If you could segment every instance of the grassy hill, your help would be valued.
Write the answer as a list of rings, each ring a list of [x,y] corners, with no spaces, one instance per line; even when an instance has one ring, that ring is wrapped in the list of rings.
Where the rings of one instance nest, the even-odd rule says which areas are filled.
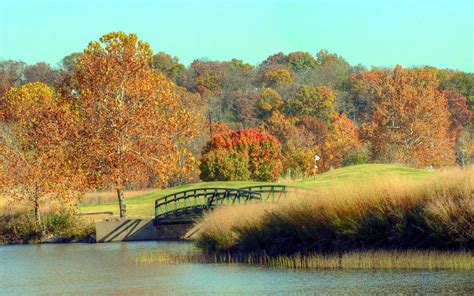
[[[352,166],[334,170],[308,179],[296,181],[282,181],[281,183],[294,187],[309,188],[336,186],[349,183],[357,184],[374,182],[378,178],[405,177],[413,179],[422,179],[435,173],[432,172],[409,168],[397,165],[375,164],[362,165]],[[196,188],[217,187],[237,188],[268,183],[231,181],[227,182],[204,182],[179,186],[171,188],[153,190],[141,193],[128,192],[124,194],[127,199],[127,213],[129,217],[153,217],[154,213],[154,201],[158,198],[172,193]],[[81,213],[113,212],[115,216],[118,215],[118,206],[113,193],[110,193],[110,198],[105,202],[101,202],[94,204],[81,204],[80,209]],[[134,196],[128,198],[126,196]]]
[[[367,164],[363,165],[356,165],[334,170],[303,180],[294,182],[288,185],[306,188],[311,188],[325,186],[336,186],[347,183],[358,184],[369,183],[381,178],[400,177],[405,177],[416,180],[421,179],[434,174],[433,171],[422,170],[405,167],[399,165],[385,164]]]

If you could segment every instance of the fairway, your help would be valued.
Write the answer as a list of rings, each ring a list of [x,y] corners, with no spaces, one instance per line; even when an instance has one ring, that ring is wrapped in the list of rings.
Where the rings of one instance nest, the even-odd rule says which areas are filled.
[[[417,180],[433,175],[435,172],[409,168],[397,165],[373,164],[366,164],[346,167],[327,172],[304,180],[294,181],[282,181],[281,183],[292,187],[305,188],[309,189],[314,188],[336,186],[349,183],[356,184],[367,184],[381,178],[400,177],[405,177]],[[132,192],[129,193],[135,197],[127,198],[127,191],[125,194],[127,201],[127,216],[131,218],[149,218],[154,216],[154,203],[157,198],[170,194],[181,191],[199,188],[217,187],[222,188],[240,188],[254,185],[269,184],[276,184],[273,183],[236,181],[229,181],[225,182],[203,182],[183,185],[175,187],[155,190],[137,196]],[[80,205],[80,213],[87,214],[105,212],[113,212],[114,216],[118,216],[118,206],[116,201],[104,203]]]
[[[334,170],[303,180],[294,182],[288,185],[306,188],[337,186],[343,184],[351,183],[354,184],[367,184],[382,178],[399,177],[404,177],[416,180],[422,179],[428,176],[435,175],[434,171],[416,169],[390,164],[366,164],[362,165],[355,165]]]

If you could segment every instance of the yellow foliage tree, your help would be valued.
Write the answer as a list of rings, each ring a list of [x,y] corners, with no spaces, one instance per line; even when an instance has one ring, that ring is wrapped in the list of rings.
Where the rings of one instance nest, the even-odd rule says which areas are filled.
[[[34,208],[37,225],[41,226],[41,206],[51,200],[58,200],[63,203],[73,200],[80,195],[85,184],[75,148],[77,136],[73,113],[57,97],[53,90],[43,83],[31,83],[18,88],[10,89],[0,100],[1,111],[0,146],[0,154],[2,162],[2,189],[16,203],[24,203]]]
[[[183,95],[170,80],[153,69],[150,62],[153,54],[148,44],[138,39],[135,34],[126,34],[122,32],[115,32],[104,35],[98,42],[90,42],[76,68],[78,100],[77,109],[79,120],[82,153],[84,157],[83,162],[88,171],[88,180],[94,187],[109,188],[117,191],[121,217],[125,217],[126,211],[123,191],[128,182],[140,182],[142,178],[153,178],[156,186],[165,185],[171,176],[195,169],[195,160],[187,147],[198,131],[197,125],[199,112],[193,112]]]

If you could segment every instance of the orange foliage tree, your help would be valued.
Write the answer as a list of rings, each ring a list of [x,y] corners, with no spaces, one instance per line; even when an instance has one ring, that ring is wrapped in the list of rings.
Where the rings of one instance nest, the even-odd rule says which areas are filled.
[[[81,153],[84,157],[83,161],[88,173],[88,180],[94,187],[109,188],[117,191],[121,217],[125,217],[126,211],[123,191],[127,183],[138,182],[147,177],[158,186],[166,184],[169,178],[180,171],[185,172],[194,169],[195,159],[186,147],[197,132],[198,112],[193,113],[182,94],[173,83],[151,67],[152,52],[148,44],[138,39],[136,35],[119,32],[112,32],[101,37],[99,42],[91,42],[76,67],[75,74],[77,78],[77,111],[80,122]]]
[[[219,181],[240,180],[271,181],[276,180],[280,173],[282,168],[282,162],[281,147],[278,139],[264,132],[261,132],[256,129],[251,129],[232,132],[222,133],[214,137],[207,145],[204,149],[201,164],[201,176],[202,180],[208,181],[221,180]]]
[[[344,114],[341,115],[335,114],[332,121],[327,138],[323,145],[321,163],[321,171],[326,171],[332,167],[337,168],[341,166],[342,162],[349,152],[361,147],[362,143],[360,139],[358,130],[355,124]]]
[[[382,161],[406,163],[417,167],[446,165],[454,163],[453,137],[449,134],[450,120],[450,115],[446,98],[443,93],[437,90],[438,84],[437,79],[427,70],[408,70],[398,66],[392,71],[376,71],[360,74],[354,78],[369,86],[369,92],[375,97],[375,105],[369,121],[364,123],[364,134],[372,144],[374,157]]]
[[[13,88],[0,98],[1,111],[0,146],[0,155],[3,163],[2,190],[7,192],[14,203],[25,203],[33,208],[37,225],[41,227],[41,206],[50,200],[58,200],[63,203],[75,199],[85,187],[83,176],[74,146],[77,136],[73,114],[70,109],[59,100],[53,90],[43,83],[31,83],[18,88]]]
[[[321,155],[328,132],[326,123],[320,121],[310,116],[305,116],[301,119],[294,117],[288,117],[275,110],[263,126],[266,131],[278,138],[282,145],[283,161],[283,169],[285,173],[293,177],[305,177],[315,173],[314,162],[315,155]]]

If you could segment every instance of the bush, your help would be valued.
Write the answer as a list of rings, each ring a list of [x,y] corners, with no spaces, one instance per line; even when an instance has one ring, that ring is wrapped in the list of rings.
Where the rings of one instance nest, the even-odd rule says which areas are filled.
[[[11,213],[0,215],[0,244],[9,243],[26,243],[31,240],[38,240],[41,236],[41,232],[40,228],[36,225],[34,217],[31,212],[14,212],[16,213]]]
[[[370,159],[370,151],[367,146],[363,146],[361,147],[355,148],[347,153],[344,157],[343,162],[343,166],[347,166],[365,164],[369,163]]]
[[[0,243],[24,243],[44,241],[57,242],[66,242],[76,240],[82,240],[88,238],[95,231],[93,223],[86,223],[69,211],[62,211],[55,213],[47,213],[43,219],[43,225],[40,226],[36,225],[33,213],[26,211],[7,214],[0,216]]]
[[[243,180],[268,181],[276,180],[280,173],[282,168],[282,163],[281,146],[278,140],[274,137],[266,133],[261,132],[255,129],[231,132],[220,134],[213,138],[207,145],[203,152],[201,163],[201,179],[205,181],[220,181]]]

